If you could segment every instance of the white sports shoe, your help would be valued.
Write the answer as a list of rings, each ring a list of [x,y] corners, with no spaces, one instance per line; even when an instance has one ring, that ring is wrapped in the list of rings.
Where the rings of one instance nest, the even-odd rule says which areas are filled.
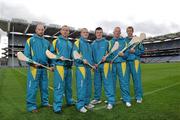
[[[85,108],[89,109],[93,109],[95,106],[94,105],[90,103],[91,104],[85,105]]]
[[[80,110],[80,112],[85,113],[87,112],[87,109],[84,107],[83,106]]]
[[[130,102],[126,102],[126,106],[129,107],[131,107],[131,103]]]
[[[94,105],[99,104],[103,101],[100,100],[92,100],[91,103],[92,104]]]
[[[108,110],[110,110],[114,107],[113,106],[112,104],[108,104],[107,107]]]
[[[142,98],[138,100],[135,101],[138,103],[142,103]]]

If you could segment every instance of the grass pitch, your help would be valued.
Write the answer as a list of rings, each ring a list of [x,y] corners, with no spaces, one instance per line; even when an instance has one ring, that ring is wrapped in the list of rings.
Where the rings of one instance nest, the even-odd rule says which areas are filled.
[[[35,114],[27,112],[26,109],[25,99],[26,97],[26,75],[27,70],[24,68],[0,68],[0,120],[82,120],[86,119],[91,120],[136,120],[180,120],[180,63],[164,63],[160,64],[142,64],[142,82],[144,94],[143,104],[139,104],[135,103],[135,100],[132,100],[132,107],[128,109],[120,100],[120,94],[119,83],[117,83],[117,88],[116,99],[117,103],[115,107],[110,111],[105,109],[105,102],[95,107],[95,109],[84,114],[77,111],[74,106],[67,107],[64,102],[63,111],[61,114],[55,114],[51,109],[43,108],[39,108],[40,112]],[[73,74],[73,96],[76,100],[75,75],[75,71]],[[51,105],[53,101],[53,90],[49,89],[49,98]],[[134,95],[133,88],[132,79],[131,81],[131,93],[132,99]],[[52,86],[53,80],[52,73],[50,73],[50,82],[49,86]],[[38,93],[37,102],[40,107],[40,98]],[[105,100],[104,92],[102,95],[102,99]]]

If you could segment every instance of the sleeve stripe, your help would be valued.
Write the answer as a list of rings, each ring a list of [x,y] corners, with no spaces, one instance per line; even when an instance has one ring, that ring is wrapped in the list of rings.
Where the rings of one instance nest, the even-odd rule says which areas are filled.
[[[28,38],[27,41],[28,46],[30,47],[30,39],[32,38]]]
[[[77,39],[77,41],[75,43],[76,46],[79,50],[79,39]]]

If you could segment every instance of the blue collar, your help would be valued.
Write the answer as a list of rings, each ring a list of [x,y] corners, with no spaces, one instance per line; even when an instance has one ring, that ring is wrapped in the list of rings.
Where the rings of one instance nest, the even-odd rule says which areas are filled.
[[[88,42],[86,38],[85,40],[85,38],[81,36],[80,39],[81,40],[85,42]]]
[[[122,38],[124,37],[115,38],[113,36],[112,40],[116,41],[124,39]]]
[[[105,38],[100,38],[102,39],[96,39],[95,41],[99,42],[105,40]]]
[[[112,37],[114,38],[111,38],[115,41],[117,41],[119,38]]]
[[[33,37],[41,39],[44,39],[44,37],[39,36],[36,34],[34,34]]]
[[[69,39],[64,38],[61,34],[60,36],[59,34],[58,39],[67,41]]]

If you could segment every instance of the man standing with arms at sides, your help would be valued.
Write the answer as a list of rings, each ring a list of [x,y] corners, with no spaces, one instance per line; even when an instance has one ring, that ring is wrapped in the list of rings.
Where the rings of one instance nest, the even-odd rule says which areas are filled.
[[[36,98],[38,87],[40,88],[41,100],[41,105],[47,107],[51,107],[48,100],[48,77],[47,70],[41,66],[33,64],[27,64],[29,65],[28,69],[27,84],[27,96],[26,100],[27,106],[27,110],[34,113],[34,112],[38,112],[36,102]],[[43,37],[44,33],[44,25],[42,24],[38,24],[35,30],[36,34],[35,34],[30,38],[27,40],[24,51],[25,56],[26,56],[34,61],[44,65],[46,66],[50,63],[47,62],[49,61],[47,57],[46,56],[45,51],[48,49],[50,49],[50,44],[48,40],[47,40]]]
[[[126,57],[127,56],[126,53],[120,53],[118,57],[113,61],[112,66],[112,75],[113,83],[114,93],[116,96],[116,85],[117,75],[119,80],[120,86],[120,90],[123,101],[124,103],[125,101],[126,106],[129,107],[131,106],[130,99],[130,94],[128,86],[127,71]],[[119,43],[119,47],[116,51],[112,53],[110,57],[114,58],[114,56],[116,56],[119,52],[120,51],[126,46],[126,43],[123,37],[120,36],[121,32],[121,31],[120,27],[115,27],[113,32],[114,36],[110,42],[110,49],[114,46],[115,42],[118,42]]]
[[[53,109],[55,113],[61,113],[62,110],[63,96],[65,92],[66,101],[67,105],[74,105],[74,102],[72,98],[72,62],[66,61],[64,60],[65,58],[72,59],[71,57],[72,55],[72,44],[68,39],[69,31],[69,27],[65,25],[60,29],[61,36],[60,34],[57,39],[53,40],[51,50],[51,52],[61,57],[60,58],[59,60],[54,60],[53,63],[55,68],[54,73],[54,98]]]
[[[128,73],[127,71],[128,75],[128,83],[130,87],[130,73],[132,76],[133,81],[134,85],[135,97],[137,103],[142,103],[142,93],[141,76],[140,59],[140,54],[141,56],[144,52],[144,48],[141,42],[139,45],[138,45],[134,48],[131,47],[131,48],[127,50],[129,53],[128,58],[127,56]],[[134,30],[132,26],[128,26],[130,27],[127,27],[126,31],[128,36],[126,38],[126,42],[129,43],[133,36],[133,34]]]
[[[106,59],[104,56],[109,52],[109,43],[106,39],[102,37],[103,33],[103,31],[101,27],[97,27],[95,31],[96,39],[92,44],[93,57],[96,68],[95,72],[94,73],[94,89],[95,87],[94,94],[94,100],[91,101],[91,103],[95,105],[96,104],[101,103],[101,99],[102,83],[104,84],[105,95],[106,95],[108,102],[107,109],[112,109],[115,101],[113,89],[113,85],[111,75],[110,64]],[[98,65],[98,64],[102,59],[102,63]]]
[[[91,71],[91,67],[88,64],[88,63],[93,64],[92,51],[92,49],[90,43],[87,41],[89,34],[88,30],[86,28],[82,28],[84,29],[81,29],[81,36],[75,43],[73,48],[73,52],[78,52],[82,57],[82,59],[76,59],[76,57],[73,53],[74,60],[75,58],[76,72],[76,80],[77,96],[77,100],[76,107],[79,111],[83,113],[87,112],[87,109],[91,109],[95,106],[91,104],[90,105],[90,101],[92,89]]]

